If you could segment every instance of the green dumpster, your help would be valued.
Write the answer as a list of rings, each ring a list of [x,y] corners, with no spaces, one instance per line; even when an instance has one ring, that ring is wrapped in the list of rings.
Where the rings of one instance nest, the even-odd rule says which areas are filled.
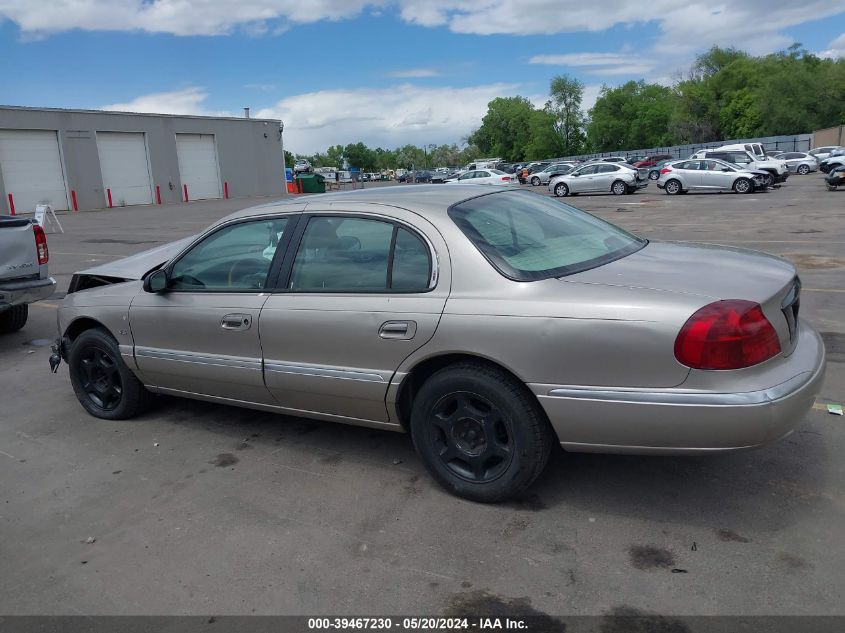
[[[301,184],[301,189],[302,193],[325,193],[326,189],[325,184],[325,179],[321,174],[311,173],[307,173],[303,174],[299,174],[297,177]]]

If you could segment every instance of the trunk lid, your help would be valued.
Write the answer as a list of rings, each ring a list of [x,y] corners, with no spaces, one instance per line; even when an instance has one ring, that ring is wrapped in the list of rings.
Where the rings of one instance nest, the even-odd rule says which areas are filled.
[[[757,302],[778,333],[783,353],[787,355],[794,349],[795,326],[800,298],[800,286],[794,266],[788,261],[765,253],[743,249],[707,244],[694,244],[663,242],[650,242],[647,246],[633,254],[600,267],[562,278],[566,283],[579,283],[648,289],[701,297],[702,306],[714,301],[725,299],[744,299]]]
[[[40,270],[32,221],[28,218],[20,218],[8,216],[0,216],[0,282],[33,278],[39,278]]]

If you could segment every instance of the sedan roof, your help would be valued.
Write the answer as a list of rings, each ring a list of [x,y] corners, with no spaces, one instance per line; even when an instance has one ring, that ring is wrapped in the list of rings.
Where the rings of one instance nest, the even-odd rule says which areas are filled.
[[[268,215],[288,210],[299,211],[303,204],[317,208],[346,202],[360,204],[369,204],[393,206],[427,214],[445,214],[448,208],[456,203],[483,195],[514,191],[513,189],[486,187],[474,184],[461,185],[457,184],[449,187],[438,185],[418,185],[411,187],[384,187],[337,192],[285,199],[237,211],[220,220],[221,222],[240,217]]]

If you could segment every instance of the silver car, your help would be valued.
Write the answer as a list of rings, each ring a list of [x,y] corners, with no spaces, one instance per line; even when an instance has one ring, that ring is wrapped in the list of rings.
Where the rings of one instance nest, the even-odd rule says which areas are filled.
[[[823,381],[825,354],[819,334],[798,317],[800,286],[793,264],[767,254],[708,245],[650,242],[552,198],[514,189],[429,186],[359,190],[284,201],[235,212],[191,239],[75,274],[58,314],[59,338],[51,361],[66,360],[76,398],[91,415],[108,420],[135,417],[158,393],[408,433],[428,470],[449,491],[470,499],[494,503],[521,493],[540,475],[556,442],[568,451],[659,454],[707,454],[761,446],[790,434],[812,404]]]
[[[612,193],[616,195],[620,195],[632,193],[648,184],[647,170],[644,178],[637,169],[613,163],[596,162],[586,164],[576,168],[568,174],[552,178],[549,183],[549,189],[555,196],[562,197],[574,194],[589,193]]]
[[[815,157],[809,154],[801,152],[785,152],[773,157],[777,160],[781,160],[786,163],[789,170],[800,175],[805,175],[811,172],[817,171],[819,167],[819,163]]]
[[[570,173],[574,168],[576,164],[569,162],[562,162],[560,163],[553,163],[540,172],[536,172],[529,177],[529,181],[532,186],[548,185],[551,178],[560,175],[564,175]]]
[[[766,185],[766,173],[740,169],[724,161],[714,159],[677,160],[666,164],[661,168],[657,186],[668,194],[673,195],[681,194],[691,190],[732,190],[738,193],[752,193],[758,189],[764,189]]]

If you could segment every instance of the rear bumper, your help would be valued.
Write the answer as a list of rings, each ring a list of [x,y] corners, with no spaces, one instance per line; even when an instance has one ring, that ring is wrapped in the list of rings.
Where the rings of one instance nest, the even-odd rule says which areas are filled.
[[[13,306],[32,303],[47,298],[53,294],[56,284],[56,280],[51,277],[46,279],[30,280],[15,282],[0,283],[0,312]]]
[[[569,451],[590,452],[655,454],[689,454],[731,451],[759,447],[777,440],[791,433],[812,405],[822,385],[825,369],[825,353],[821,338],[809,325],[802,323],[796,348],[784,362],[789,365],[791,377],[767,388],[726,393],[676,388],[664,390],[556,387],[549,385],[530,385],[547,414],[563,447]]]

